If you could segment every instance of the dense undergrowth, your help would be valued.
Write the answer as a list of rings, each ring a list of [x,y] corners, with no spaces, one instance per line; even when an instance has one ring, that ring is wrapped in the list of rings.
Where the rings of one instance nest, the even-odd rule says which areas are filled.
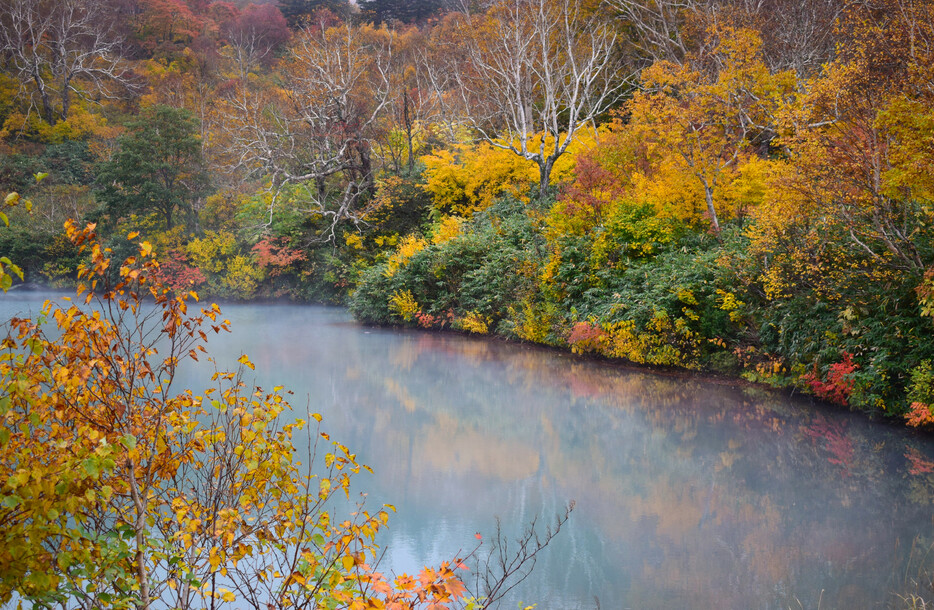
[[[912,279],[867,289],[859,295],[864,305],[841,308],[812,291],[781,298],[768,299],[759,280],[762,268],[749,253],[748,226],[726,225],[720,240],[698,227],[681,226],[678,236],[662,245],[654,243],[651,255],[638,248],[615,248],[614,264],[594,263],[595,250],[606,248],[606,233],[547,239],[548,203],[523,203],[507,196],[468,221],[449,220],[407,240],[388,260],[366,269],[348,304],[356,318],[371,323],[455,329],[484,334],[489,333],[644,364],[722,372],[779,387],[796,386],[823,399],[875,413],[902,416],[913,402],[929,400],[924,390],[931,378],[930,359],[934,357],[929,318],[919,315]],[[444,235],[446,225],[457,225],[458,233]]]

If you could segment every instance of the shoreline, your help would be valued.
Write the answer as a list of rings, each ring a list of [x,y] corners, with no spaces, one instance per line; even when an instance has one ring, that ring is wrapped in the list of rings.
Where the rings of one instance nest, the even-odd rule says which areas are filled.
[[[867,421],[905,430],[926,438],[934,438],[934,430],[908,426],[902,417],[885,415],[849,407],[845,407],[803,392],[794,386],[775,386],[745,379],[741,375],[702,369],[693,370],[681,367],[638,363],[620,358],[612,358],[594,353],[574,353],[570,348],[536,342],[491,332],[483,334],[452,328],[423,327],[400,324],[382,324],[358,320],[350,312],[346,304],[317,300],[280,297],[265,297],[245,299],[235,299],[198,295],[198,303],[214,302],[223,307],[229,305],[290,305],[338,308],[346,311],[355,324],[370,328],[391,330],[397,332],[417,332],[459,336],[505,343],[555,353],[578,362],[589,362],[616,369],[650,374],[669,378],[697,380],[714,385],[742,390],[753,390],[800,401],[806,401],[815,408],[828,411],[858,413]],[[25,282],[13,286],[6,294],[23,295],[46,292],[59,293],[63,296],[73,296],[74,288],[58,288],[30,282]]]

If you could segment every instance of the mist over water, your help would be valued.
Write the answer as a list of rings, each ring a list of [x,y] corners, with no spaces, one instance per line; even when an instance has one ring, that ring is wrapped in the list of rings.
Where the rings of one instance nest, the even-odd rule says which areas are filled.
[[[305,417],[307,409],[324,415],[323,428],[375,470],[356,479],[356,491],[366,491],[370,509],[389,502],[398,509],[380,543],[386,550],[382,570],[411,573],[474,548],[476,531],[490,539],[498,517],[512,537],[538,515],[547,522],[572,499],[578,505],[564,529],[543,554],[533,573],[502,607],[536,603],[542,608],[603,608],[799,608],[858,608],[881,607],[904,588],[911,543],[929,548],[934,538],[934,475],[917,466],[934,460],[933,438],[832,409],[754,389],[742,389],[685,376],[666,376],[588,361],[544,349],[458,335],[368,328],[355,324],[343,309],[294,305],[230,304],[221,307],[234,332],[209,338],[209,350],[221,368],[232,368],[242,352],[256,364],[254,384],[289,388],[296,416]],[[213,365],[203,362],[184,369],[175,388],[205,389]],[[29,306],[36,312],[43,296],[6,295],[0,303],[3,317]]]

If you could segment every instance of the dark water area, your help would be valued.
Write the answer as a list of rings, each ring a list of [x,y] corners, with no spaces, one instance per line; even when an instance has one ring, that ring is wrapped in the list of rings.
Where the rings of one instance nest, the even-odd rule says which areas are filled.
[[[307,409],[324,415],[324,428],[375,470],[355,482],[371,509],[388,502],[398,508],[380,544],[386,549],[383,570],[410,573],[474,547],[476,532],[492,535],[497,517],[512,536],[538,515],[550,518],[572,499],[577,504],[569,522],[543,554],[533,573],[502,606],[537,603],[539,608],[867,608],[886,607],[911,592],[924,555],[934,561],[934,437],[759,389],[628,369],[539,348],[459,335],[371,328],[356,325],[343,309],[293,305],[231,304],[222,308],[234,332],[211,338],[208,349],[222,368],[231,368],[242,352],[256,364],[255,383],[270,389],[278,384],[292,390],[295,413],[304,417]],[[38,306],[43,295],[8,295],[0,303],[0,316]],[[177,386],[203,389],[209,382],[209,363],[185,369]]]

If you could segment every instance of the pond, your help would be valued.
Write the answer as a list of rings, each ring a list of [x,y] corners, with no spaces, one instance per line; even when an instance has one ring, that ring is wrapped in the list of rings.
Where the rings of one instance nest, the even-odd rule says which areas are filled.
[[[381,569],[412,572],[474,547],[474,533],[494,534],[497,518],[512,537],[538,516],[548,522],[571,500],[577,503],[570,520],[503,607],[537,603],[539,608],[882,608],[900,596],[919,591],[914,584],[925,558],[934,560],[934,438],[867,419],[862,416],[751,387],[684,375],[666,375],[591,361],[536,347],[460,335],[372,328],[357,325],[343,309],[284,304],[231,304],[221,307],[234,332],[210,339],[209,348],[222,367],[231,367],[242,352],[256,364],[255,383],[270,389],[279,384],[293,391],[292,404],[300,414],[308,408],[324,415],[324,428],[375,470],[356,482],[372,508],[386,501],[398,508],[381,543],[386,550]],[[43,295],[9,294],[0,301],[0,315],[39,307]],[[204,389],[209,372],[204,365],[185,370],[180,386]]]

